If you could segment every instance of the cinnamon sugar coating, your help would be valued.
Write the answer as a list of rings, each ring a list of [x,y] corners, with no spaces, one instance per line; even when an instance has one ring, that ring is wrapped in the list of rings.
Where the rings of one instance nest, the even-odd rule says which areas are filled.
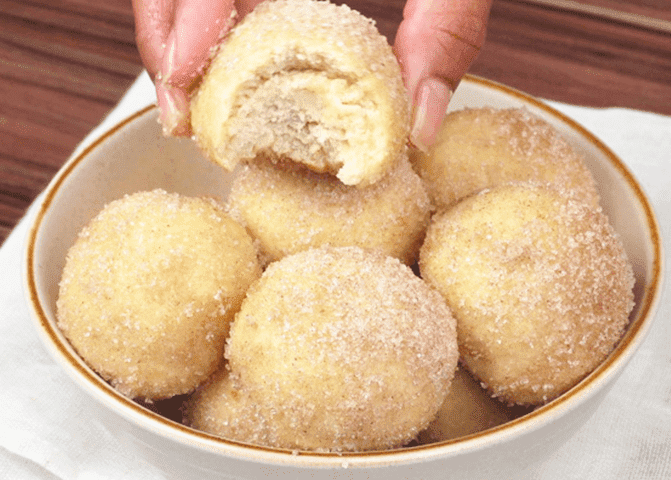
[[[194,426],[228,438],[294,450],[339,451],[363,451],[399,447],[412,439],[431,421],[444,399],[455,370],[458,357],[455,322],[442,297],[396,259],[353,247],[323,247],[291,255],[269,265],[260,280],[252,286],[233,324],[226,354],[243,402],[250,401],[256,406],[226,405],[229,395],[211,394],[208,389],[229,391],[220,378],[202,390],[191,416]],[[235,424],[231,420],[230,407],[235,409]]]
[[[193,198],[155,190],[132,194],[110,203],[82,230],[73,246],[69,249],[59,288],[57,307],[58,326],[85,362],[124,395],[150,401],[190,392],[209,377],[222,363],[224,344],[233,316],[238,309],[248,287],[261,273],[253,243],[244,229],[227,215],[222,205],[210,199]]]
[[[438,209],[446,208],[463,198],[484,189],[511,182],[529,181],[552,184],[571,190],[586,202],[597,206],[599,197],[593,178],[583,159],[552,125],[523,108],[503,109],[485,108],[468,108],[448,113],[439,132],[436,142],[427,154],[413,150],[411,158],[416,170],[425,181],[430,197]]]
[[[350,185],[367,185],[379,180],[394,163],[405,146],[410,128],[409,100],[402,81],[399,65],[386,38],[379,33],[373,21],[344,5],[338,6],[326,1],[304,0],[279,0],[261,3],[236,26],[221,45],[191,102],[191,121],[196,140],[210,159],[231,170],[240,162],[251,161],[259,155],[289,159],[306,165],[316,171],[333,173],[344,183]]]
[[[622,245],[601,209],[578,200],[568,192],[530,184],[510,184],[491,189],[463,200],[434,219],[420,253],[420,274],[444,295],[457,320],[460,354],[467,368],[484,383],[493,395],[506,402],[521,404],[541,404],[558,396],[577,383],[601,363],[621,338],[633,305],[633,272]]]
[[[268,424],[262,413],[263,399],[253,398],[248,390],[240,381],[239,376],[234,374],[226,366],[221,368],[189,398],[185,405],[185,416],[187,424],[197,429],[222,436],[249,444],[263,445],[266,440],[266,433],[272,426]]]
[[[454,439],[486,430],[508,422],[524,413],[522,407],[510,408],[492,397],[488,393],[474,377],[462,367],[458,367],[447,396],[438,412],[427,428],[420,433],[418,440],[420,444],[430,444],[436,442]]]
[[[294,167],[288,164],[279,165],[259,160],[241,167],[234,179],[229,198],[229,207],[232,215],[246,226],[251,235],[259,241],[261,250],[269,260],[276,260],[288,254],[323,245],[340,246],[357,246],[376,250],[399,259],[410,266],[415,262],[430,218],[431,206],[422,181],[412,169],[406,157],[400,159],[391,171],[375,184],[364,187],[347,186],[331,175],[315,173],[306,168]]]

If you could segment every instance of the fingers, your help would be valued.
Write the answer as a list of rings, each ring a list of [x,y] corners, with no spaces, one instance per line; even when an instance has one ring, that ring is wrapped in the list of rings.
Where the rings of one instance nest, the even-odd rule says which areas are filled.
[[[404,80],[411,96],[414,107],[413,129],[410,139],[419,147],[425,149],[434,142],[452,92],[483,44],[491,0],[408,0],[404,12],[404,19],[399,28],[394,48],[401,64]],[[135,16],[138,47],[145,66],[156,82],[161,118],[166,134],[188,135],[188,90],[203,71],[211,54],[212,49],[233,25],[236,7],[241,18],[263,0],[132,0]]]
[[[172,23],[175,2],[171,0],[132,0],[133,11],[135,20],[136,42],[142,61],[152,78],[156,76],[160,70],[166,42]]]
[[[144,64],[156,85],[160,119],[166,135],[189,135],[188,105],[188,91],[206,66],[212,50],[218,43],[221,37],[232,27],[235,13],[234,0],[132,0],[136,26],[136,36],[138,48]]]
[[[233,25],[235,10],[233,0],[180,0],[175,10],[173,26],[167,38],[161,69],[162,79],[166,84],[182,89],[187,88],[199,77],[211,55],[212,49]]]
[[[163,128],[164,135],[169,136],[189,136],[191,133],[189,111],[189,97],[188,92],[184,89],[172,86],[161,81],[155,82],[156,88],[157,102],[159,109],[159,120]]]
[[[156,79],[157,97],[161,124],[166,135],[185,136],[190,134],[189,109],[188,93],[191,87],[204,71],[213,49],[233,25],[235,13],[234,0],[180,0],[174,11],[173,25],[166,39],[160,69]]]
[[[404,10],[404,19],[398,29],[394,49],[401,65],[405,83],[413,103],[413,127],[410,140],[419,148],[425,150],[434,143],[452,93],[468,68],[477,55],[484,42],[491,0],[408,0]]]
[[[238,17],[241,19],[242,18],[253,10],[257,5],[264,0],[235,0],[235,6],[238,13]]]

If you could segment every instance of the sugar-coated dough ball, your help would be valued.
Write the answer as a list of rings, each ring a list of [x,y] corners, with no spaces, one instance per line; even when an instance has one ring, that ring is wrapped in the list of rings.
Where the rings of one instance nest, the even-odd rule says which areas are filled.
[[[234,180],[229,199],[231,213],[245,225],[253,237],[259,240],[261,250],[271,260],[276,260],[286,255],[310,248],[326,245],[337,246],[359,246],[363,248],[375,249],[411,265],[415,262],[430,218],[431,206],[422,181],[412,169],[406,158],[402,158],[388,174],[375,184],[364,187],[347,186],[331,175],[312,172],[306,168],[277,165],[267,161],[258,161],[242,166]]]
[[[232,426],[229,413],[221,420],[213,414],[194,413],[194,426],[225,437],[279,448],[319,451],[362,451],[398,447],[413,439],[431,420],[444,400],[456,367],[458,356],[455,321],[441,296],[396,259],[355,247],[323,247],[291,255],[269,265],[260,280],[252,286],[233,324],[226,352],[230,370],[236,376],[245,398],[254,403],[256,408],[235,405],[238,424],[249,423],[251,427]],[[215,405],[226,400],[226,396],[204,393],[195,411],[229,411],[229,407]],[[246,436],[248,431],[254,432],[253,439]],[[236,438],[237,432],[243,432],[243,438]]]
[[[507,402],[522,404],[540,404],[556,397],[577,383],[603,361],[619,340],[628,322],[628,316],[633,306],[633,272],[622,245],[601,209],[574,199],[566,193],[539,186],[518,184],[501,186],[467,198],[433,220],[420,253],[420,270],[423,277],[443,294],[457,319],[460,354],[467,368],[486,384],[493,395]]]
[[[459,438],[468,435],[487,430],[512,420],[521,414],[522,407],[510,408],[491,396],[470,373],[460,367],[456,372],[447,396],[436,416],[425,430],[420,433],[418,440],[420,444],[426,444]]]
[[[193,394],[185,404],[185,413],[186,423],[196,429],[220,435],[230,439],[256,445],[263,445],[266,440],[266,431],[269,427],[263,424],[264,420],[262,411],[264,406],[264,400],[253,397],[248,390],[240,381],[239,377],[231,372],[229,368],[221,368],[204,384]]]
[[[67,255],[57,302],[58,325],[84,361],[125,396],[150,400],[165,398],[189,392],[211,375],[222,363],[224,346],[230,323],[241,302],[248,287],[261,273],[253,243],[242,226],[229,217],[222,206],[213,200],[188,197],[156,190],[132,194],[110,203],[83,229]]]
[[[386,38],[378,32],[373,22],[345,5],[337,6],[329,2],[310,0],[279,0],[260,4],[237,25],[221,45],[191,103],[191,123],[197,142],[209,157],[230,170],[241,161],[253,160],[260,154],[300,162],[317,171],[335,173],[343,183],[350,185],[369,184],[378,180],[395,162],[407,141],[410,125],[410,110],[398,63]]]
[[[435,143],[427,154],[413,150],[412,161],[421,177],[425,180],[430,197],[439,209],[448,207],[460,199],[484,189],[511,182],[530,181],[555,184],[575,191],[576,195],[597,206],[599,198],[593,178],[583,159],[557,131],[552,125],[523,108],[509,109],[497,109],[485,107],[459,110],[449,113],[445,119]]]

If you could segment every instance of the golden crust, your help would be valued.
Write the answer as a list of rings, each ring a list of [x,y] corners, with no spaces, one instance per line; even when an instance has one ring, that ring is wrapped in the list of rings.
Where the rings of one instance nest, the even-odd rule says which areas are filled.
[[[234,180],[229,199],[229,207],[232,215],[247,227],[251,235],[260,242],[260,250],[271,260],[276,260],[288,254],[323,245],[340,246],[357,246],[376,250],[399,259],[409,265],[415,262],[430,218],[431,206],[422,181],[412,169],[407,159],[403,157],[387,175],[374,184],[364,187],[347,186],[331,175],[316,173],[304,168],[281,165],[259,160],[241,167]]]
[[[222,44],[191,103],[191,121],[197,142],[211,159],[231,170],[241,161],[252,160],[260,153],[270,156],[287,158],[305,164],[316,171],[335,173],[342,182],[351,185],[375,183],[393,164],[406,144],[410,125],[409,101],[401,78],[399,65],[387,41],[377,30],[371,20],[345,6],[337,6],[325,1],[305,0],[276,0],[262,3],[237,26]]]
[[[434,419],[425,430],[420,433],[418,440],[421,444],[429,444],[435,442],[454,439],[489,429],[514,419],[522,413],[522,407],[510,408],[492,397],[469,372],[460,367],[456,372],[445,400]]]
[[[531,181],[556,185],[572,190],[578,197],[596,206],[600,200],[594,180],[583,159],[559,134],[553,126],[523,108],[509,109],[498,109],[486,107],[460,110],[447,114],[435,144],[427,154],[413,150],[410,158],[420,176],[425,180],[430,197],[438,209],[447,208],[459,200],[484,189],[511,182]]]
[[[196,421],[196,426],[235,440],[256,442],[267,446],[297,450],[358,451],[398,447],[414,438],[431,420],[442,403],[454,373],[458,357],[455,322],[442,297],[413,274],[409,268],[395,259],[353,247],[311,249],[286,257],[268,267],[259,281],[252,286],[233,324],[226,352],[231,373],[237,377],[243,397],[257,404],[255,408],[233,406],[239,414],[237,424],[248,422],[251,426],[230,428],[230,421],[215,418],[210,412],[207,422]],[[227,406],[195,405],[202,412],[230,411]],[[222,396],[200,394],[204,402],[225,402]],[[257,432],[253,438],[236,438],[237,433]],[[204,388],[223,388],[216,381],[214,386]],[[201,413],[192,418],[204,418]]]
[[[434,219],[420,253],[420,268],[422,276],[443,294],[457,319],[460,351],[464,363],[496,396],[507,402],[522,404],[540,404],[552,399],[569,389],[600,364],[619,340],[628,322],[628,316],[633,306],[633,272],[621,243],[600,208],[577,201],[567,193],[527,184],[503,185],[468,198]]]
[[[189,392],[221,365],[225,339],[234,314],[238,309],[247,288],[261,273],[252,241],[244,229],[227,215],[222,206],[212,200],[186,197],[156,190],[126,196],[107,205],[82,231],[68,253],[60,284],[57,306],[58,325],[75,349],[90,366],[122,393],[130,397],[154,400]]]
[[[194,428],[231,439],[246,443],[259,445],[263,444],[272,429],[272,425],[267,423],[261,413],[262,409],[263,399],[257,399],[252,397],[246,387],[242,385],[238,376],[231,373],[227,367],[223,367],[218,371],[189,398],[185,405],[185,415],[186,423]]]

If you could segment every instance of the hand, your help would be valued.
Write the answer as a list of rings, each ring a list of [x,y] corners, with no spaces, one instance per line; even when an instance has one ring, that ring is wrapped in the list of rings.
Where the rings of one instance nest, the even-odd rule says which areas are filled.
[[[433,144],[446,112],[447,105],[460,80],[477,55],[485,40],[486,27],[492,0],[408,0],[403,11],[404,18],[398,29],[395,41],[394,50],[400,62],[405,84],[411,96],[413,105],[413,126],[410,139],[415,146],[425,151]]]
[[[401,65],[405,83],[410,93],[414,109],[411,141],[421,149],[425,149],[434,142],[452,92],[483,44],[491,0],[408,0],[404,10],[404,19],[399,27],[394,48]],[[212,49],[234,24],[263,0],[133,0],[138,48],[146,68],[155,81],[161,122],[167,135],[189,135],[190,131],[188,115],[189,107],[189,91],[206,66]]]
[[[155,82],[161,122],[166,135],[190,135],[190,125],[188,116],[189,106],[189,92],[195,82],[201,75],[211,55],[211,50],[236,22],[263,0],[132,0],[136,27],[137,44],[143,62]]]

